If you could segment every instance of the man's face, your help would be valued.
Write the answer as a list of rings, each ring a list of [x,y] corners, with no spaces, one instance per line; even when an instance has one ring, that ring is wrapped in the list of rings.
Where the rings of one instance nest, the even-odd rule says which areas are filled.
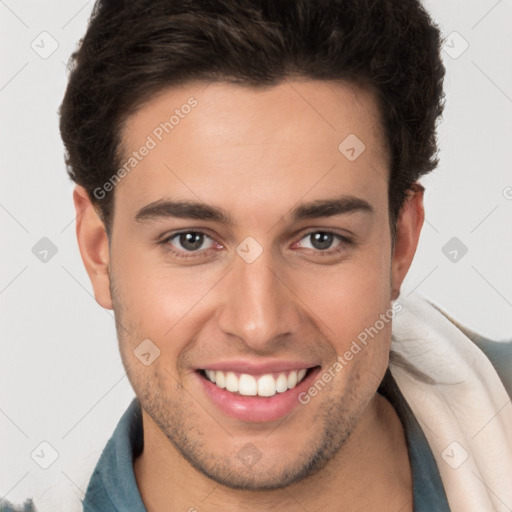
[[[316,471],[339,450],[365,412],[387,368],[390,345],[391,321],[381,328],[342,369],[332,370],[339,356],[343,356],[360,334],[390,310],[392,295],[392,253],[388,211],[388,158],[376,104],[372,95],[346,85],[314,81],[292,81],[260,91],[227,83],[191,84],[159,94],[128,119],[123,132],[123,148],[127,159],[151,138],[157,144],[116,187],[109,266],[113,307],[116,317],[121,354],[132,385],[147,416],[166,443],[168,452],[177,450],[198,470],[227,486],[245,488],[279,487]],[[232,223],[219,219],[140,214],[141,209],[160,201],[187,201],[222,210]],[[332,216],[333,210],[293,215],[303,205],[344,198],[345,207]],[[306,393],[331,368],[332,378],[304,405]],[[171,116],[179,108],[180,120],[168,134],[154,129]],[[253,396],[221,389],[223,377],[246,393],[254,393],[254,386],[267,396]],[[294,370],[308,369],[302,381],[293,387]],[[180,109],[191,96],[198,102],[193,108]]]

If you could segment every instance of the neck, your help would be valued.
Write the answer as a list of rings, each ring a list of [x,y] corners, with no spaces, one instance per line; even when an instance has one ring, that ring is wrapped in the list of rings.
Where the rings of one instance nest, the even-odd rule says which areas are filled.
[[[143,410],[144,450],[134,463],[134,471],[140,492],[148,512],[163,512],[168,510],[257,512],[270,510],[274,508],[285,511],[321,510],[326,512],[339,511],[341,502],[344,510],[366,510],[370,509],[412,511],[412,479],[404,432],[400,421],[394,409],[384,397],[377,393],[367,406],[361,419],[344,445],[322,470],[299,482],[282,489],[261,492],[234,490],[218,484],[196,470],[186,461]]]

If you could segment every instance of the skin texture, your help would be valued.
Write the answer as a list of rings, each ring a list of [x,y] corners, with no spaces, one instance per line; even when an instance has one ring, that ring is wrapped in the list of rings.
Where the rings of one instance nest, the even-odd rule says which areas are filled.
[[[120,351],[130,381],[143,406],[144,450],[134,465],[137,482],[148,511],[183,510],[291,510],[348,510],[412,510],[412,480],[403,429],[393,407],[376,391],[386,370],[391,340],[390,321],[308,405],[301,405],[279,422],[245,422],[227,416],[206,397],[195,369],[208,367],[208,363],[244,358],[253,361],[304,360],[328,369],[362,332],[389,311],[414,256],[424,217],[422,190],[410,194],[398,218],[396,243],[392,248],[388,211],[388,155],[373,94],[348,84],[297,79],[259,90],[226,83],[192,83],[165,91],[152,98],[125,122],[122,137],[126,157],[141,146],[155,128],[193,95],[199,104],[115,187],[115,209],[110,244],[99,216],[82,186],[74,190],[79,247],[99,305],[115,311]],[[162,218],[138,223],[134,218],[139,209],[159,199],[188,199],[223,208],[233,220],[232,226],[209,220]],[[354,196],[370,203],[373,213],[358,211],[337,216],[293,221],[289,212],[299,204],[343,195]],[[198,252],[187,251],[178,238],[159,244],[165,238],[183,229],[207,234]],[[160,356],[147,367],[134,356],[135,348],[148,338],[160,349]],[[350,133],[365,143],[365,151],[351,162],[337,148]],[[236,247],[250,235],[264,250],[250,265],[236,253]],[[351,238],[352,244],[334,237],[323,255],[307,233],[328,230]],[[263,456],[249,469],[236,456],[246,443],[253,443]],[[193,257],[179,259],[171,250]]]

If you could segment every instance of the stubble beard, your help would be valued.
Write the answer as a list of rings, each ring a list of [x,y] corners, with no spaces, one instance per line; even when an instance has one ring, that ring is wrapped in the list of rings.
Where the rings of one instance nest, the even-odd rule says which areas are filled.
[[[232,489],[251,491],[264,491],[281,489],[301,481],[321,471],[343,448],[361,417],[372,396],[359,397],[361,375],[357,373],[352,374],[345,386],[345,393],[329,401],[325,390],[325,398],[319,396],[314,400],[324,400],[314,416],[305,414],[303,408],[308,408],[310,404],[297,406],[270,435],[279,435],[282,430],[288,428],[287,439],[296,432],[297,426],[293,426],[293,416],[298,413],[317,425],[313,431],[318,434],[304,443],[292,457],[288,454],[267,455],[263,447],[261,460],[247,470],[236,457],[236,450],[233,446],[232,453],[220,453],[208,445],[209,422],[214,421],[183,388],[169,372],[148,367],[138,367],[129,356],[133,351],[135,327],[131,329],[111,278],[111,292],[119,346],[123,363],[129,380],[143,409],[178,452],[195,470],[219,484]],[[226,443],[231,444],[235,438],[226,431]],[[257,446],[265,443],[265,434],[261,443],[255,438],[253,444]],[[288,457],[286,464],[282,462],[284,455]]]

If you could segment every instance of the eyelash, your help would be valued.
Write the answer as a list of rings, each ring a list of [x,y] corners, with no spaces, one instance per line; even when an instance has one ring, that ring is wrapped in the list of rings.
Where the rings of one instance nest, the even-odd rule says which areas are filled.
[[[181,231],[168,236],[158,243],[166,247],[166,251],[173,253],[177,258],[182,259],[207,257],[210,249],[193,251],[177,251],[173,249],[169,242],[181,235],[190,233],[201,234],[211,239],[207,234],[201,231],[187,230],[189,231]],[[316,229],[308,232],[301,236],[299,241],[316,233],[330,234],[344,244],[349,245],[353,245],[354,241],[347,237],[333,231],[327,230],[320,230]],[[312,250],[319,256],[330,256],[344,251],[346,249],[340,248],[333,250]],[[189,254],[181,254],[184,252]]]

